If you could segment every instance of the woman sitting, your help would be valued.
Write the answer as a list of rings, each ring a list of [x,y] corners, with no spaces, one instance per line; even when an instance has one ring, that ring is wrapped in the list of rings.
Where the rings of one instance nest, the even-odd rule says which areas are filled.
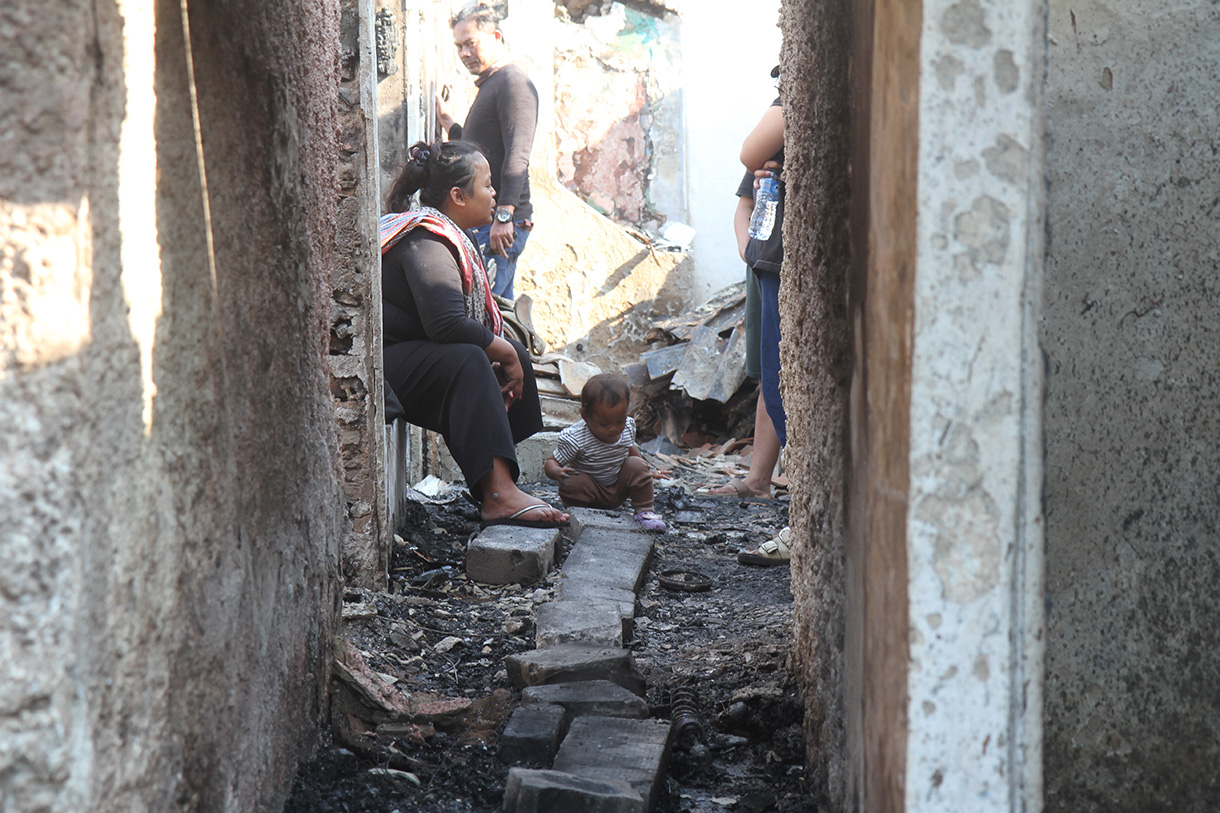
[[[381,234],[385,380],[401,403],[407,421],[442,434],[475,499],[480,502],[483,523],[551,527],[566,524],[569,515],[523,492],[515,485],[519,472],[514,445],[542,429],[541,409],[531,362],[524,346],[504,336],[500,314],[492,298],[481,255],[466,231],[492,221],[496,198],[487,159],[467,141],[414,145],[386,200],[388,214],[381,218]],[[409,210],[412,196],[418,191],[421,208]]]

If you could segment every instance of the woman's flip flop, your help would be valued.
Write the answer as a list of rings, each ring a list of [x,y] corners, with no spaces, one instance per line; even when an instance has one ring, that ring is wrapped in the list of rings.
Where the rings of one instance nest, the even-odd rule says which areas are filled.
[[[540,509],[552,509],[553,507],[545,503],[537,503],[525,507],[505,517],[482,521],[481,524],[483,528],[498,525],[533,528],[555,528],[566,527],[570,524],[570,520],[533,520],[521,518],[528,512]]]

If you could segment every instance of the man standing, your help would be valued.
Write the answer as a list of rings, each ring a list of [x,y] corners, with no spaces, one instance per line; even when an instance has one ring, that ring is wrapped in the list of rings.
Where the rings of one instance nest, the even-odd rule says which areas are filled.
[[[487,4],[477,3],[463,9],[450,20],[459,59],[476,78],[477,93],[463,125],[457,124],[441,99],[437,99],[438,119],[450,138],[470,141],[479,147],[489,161],[498,204],[492,224],[475,229],[476,237],[496,266],[491,292],[512,300],[516,264],[532,228],[528,167],[538,117],[538,96],[535,87],[523,70],[507,61],[507,52],[497,16]]]

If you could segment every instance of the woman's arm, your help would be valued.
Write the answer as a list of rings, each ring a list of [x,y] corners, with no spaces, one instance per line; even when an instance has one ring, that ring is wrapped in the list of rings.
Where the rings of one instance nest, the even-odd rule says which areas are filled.
[[[762,118],[743,142],[740,159],[747,170],[752,172],[762,168],[764,162],[773,157],[784,145],[784,125],[782,109],[779,105],[771,105],[764,114]]]
[[[740,256],[745,261],[745,251],[749,241],[749,225],[753,211],[754,201],[752,197],[739,197],[737,206],[734,215],[733,225]]]

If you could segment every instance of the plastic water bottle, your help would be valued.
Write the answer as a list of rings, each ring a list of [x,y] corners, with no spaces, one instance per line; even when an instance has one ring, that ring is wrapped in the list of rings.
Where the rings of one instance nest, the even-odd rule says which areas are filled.
[[[774,227],[778,202],[779,181],[773,176],[761,178],[755,194],[755,203],[749,226],[749,236],[754,239],[764,241],[770,238]]]

